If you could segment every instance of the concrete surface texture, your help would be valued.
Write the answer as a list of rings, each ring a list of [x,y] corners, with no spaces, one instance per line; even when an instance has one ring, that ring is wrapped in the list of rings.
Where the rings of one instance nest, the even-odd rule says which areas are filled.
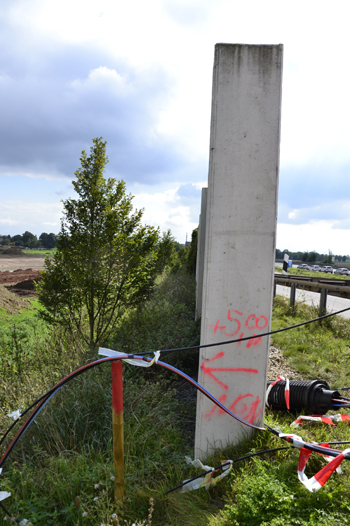
[[[263,423],[269,342],[267,338],[260,338],[258,334],[269,331],[271,318],[276,226],[280,131],[280,115],[283,47],[279,45],[244,45],[218,44],[215,48],[213,84],[210,153],[205,245],[201,337],[201,344],[215,343],[231,339],[256,335],[253,340],[200,350],[199,382],[227,407],[246,421],[259,424]],[[199,394],[197,404],[195,455],[202,458],[208,450],[237,442],[250,431],[222,411],[204,396]]]
[[[196,277],[196,319],[201,316],[202,306],[203,282],[204,260],[205,240],[206,224],[207,202],[207,188],[202,188],[201,203],[201,211],[199,225],[198,237],[197,254]]]

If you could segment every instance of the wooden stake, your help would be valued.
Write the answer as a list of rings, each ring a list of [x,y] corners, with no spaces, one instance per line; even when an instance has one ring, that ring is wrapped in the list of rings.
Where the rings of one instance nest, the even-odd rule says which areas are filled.
[[[123,386],[122,363],[121,359],[111,362],[112,382],[112,414],[113,436],[113,452],[115,475],[115,496],[116,500],[122,500],[124,496],[124,442],[123,419]]]

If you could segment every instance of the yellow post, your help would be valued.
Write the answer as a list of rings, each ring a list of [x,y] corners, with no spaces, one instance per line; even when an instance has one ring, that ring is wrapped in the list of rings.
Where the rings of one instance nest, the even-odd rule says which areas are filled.
[[[115,475],[115,496],[116,500],[123,500],[124,494],[124,441],[123,418],[123,389],[122,366],[122,360],[117,360],[112,362],[111,366],[112,376],[112,414],[113,436],[113,452]]]

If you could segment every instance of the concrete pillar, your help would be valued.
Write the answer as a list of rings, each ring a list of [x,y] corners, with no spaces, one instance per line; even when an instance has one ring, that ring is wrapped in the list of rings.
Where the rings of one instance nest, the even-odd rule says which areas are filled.
[[[196,276],[196,319],[201,316],[202,310],[203,284],[204,259],[205,241],[206,224],[207,204],[207,188],[202,188],[201,203],[201,210],[199,226],[198,238],[197,253]]]
[[[218,399],[240,417],[251,423],[262,424],[264,415],[264,400],[266,385],[269,342],[268,337],[260,338],[259,334],[270,330],[273,289],[279,159],[282,59],[283,47],[279,45],[240,45],[216,44],[214,62],[207,215],[205,245],[201,337],[201,344],[209,344],[256,335],[254,340],[200,350],[199,382]],[[240,424],[222,411],[205,397],[199,393],[197,403],[195,455],[201,458],[209,451],[238,441],[250,434],[250,428]]]

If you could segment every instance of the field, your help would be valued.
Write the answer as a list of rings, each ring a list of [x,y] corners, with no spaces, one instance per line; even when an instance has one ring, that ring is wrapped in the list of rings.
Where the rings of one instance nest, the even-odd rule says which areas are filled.
[[[1,502],[20,520],[27,518],[34,525],[115,525],[150,524],[154,526],[303,525],[350,525],[349,466],[344,460],[341,474],[333,474],[327,484],[317,493],[309,493],[297,478],[298,451],[266,431],[255,434],[239,445],[219,451],[204,462],[215,467],[225,460],[283,446],[288,448],[236,462],[228,476],[207,491],[203,488],[192,492],[165,492],[201,471],[185,464],[184,455],[193,458],[193,450],[196,392],[176,376],[154,367],[144,371],[125,364],[124,373],[125,453],[126,497],[122,504],[113,501],[113,477],[111,419],[110,365],[106,364],[92,370],[66,385],[48,404],[11,454],[0,478],[0,491],[10,491],[12,496]],[[0,328],[0,367],[2,380],[0,386],[0,431],[4,433],[10,422],[7,414],[17,409],[22,410],[71,371],[96,358],[77,339],[47,325],[35,317],[38,305],[31,299],[11,312],[5,305]],[[199,323],[193,320],[195,284],[193,278],[181,271],[163,275],[153,296],[142,309],[130,312],[122,321],[107,346],[124,352],[153,351],[160,349],[196,345],[199,341]],[[273,372],[306,379],[326,379],[333,388],[350,386],[349,355],[350,324],[346,320],[331,318],[321,326],[315,323],[274,335],[271,341],[275,349],[272,354],[275,364]],[[291,311],[286,300],[278,296],[274,303],[272,329],[286,327],[316,316],[316,310],[301,304]],[[306,440],[323,441],[350,440],[350,431],[346,421],[331,425],[307,423],[296,431]],[[170,363],[192,375],[196,375],[198,355],[194,350],[169,355]],[[267,410],[265,419],[268,424],[287,433],[296,432],[290,425],[296,417],[292,413]],[[308,463],[307,473],[310,477],[325,464],[315,453]],[[148,519],[150,498],[154,499],[152,517]],[[0,524],[7,524],[0,509]]]

